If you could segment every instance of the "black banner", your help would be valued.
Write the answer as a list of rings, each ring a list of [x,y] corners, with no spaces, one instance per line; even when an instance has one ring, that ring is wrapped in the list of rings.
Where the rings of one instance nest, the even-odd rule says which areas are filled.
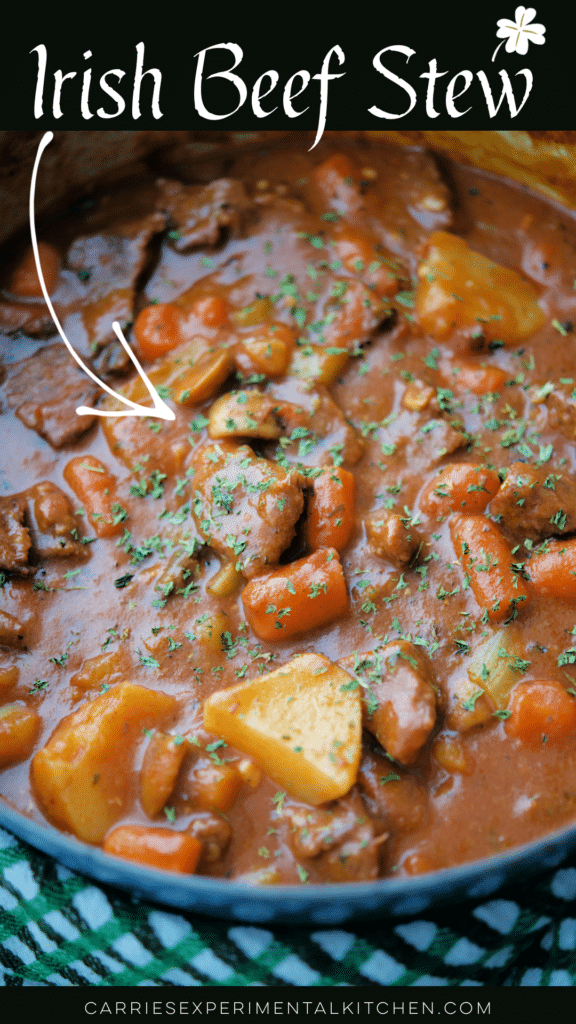
[[[568,1021],[573,1016],[576,998],[570,989],[518,989],[421,987],[369,988],[226,988],[213,987],[181,991],[138,988],[74,989],[13,989],[2,992],[0,1005],[5,1012],[16,1011],[21,1018],[41,1012],[44,1016],[63,1011],[73,1023],[108,1020],[207,1021],[318,1021],[333,1022],[418,1021],[431,1021],[440,1018],[446,1021],[499,1022],[521,1021],[525,1024],[540,1024],[551,1012]]]
[[[559,1],[536,9],[515,7],[515,0],[500,0],[471,8],[457,3],[373,6],[365,10],[348,7],[345,14],[319,10],[310,24],[310,8],[303,5],[274,9],[250,6],[250,15],[193,9],[159,10],[153,19],[140,16],[116,22],[117,13],[100,6],[89,17],[82,8],[30,18],[12,11],[0,65],[0,122],[5,129],[162,129],[291,130],[423,128],[496,129],[570,127],[574,89],[571,14]]]

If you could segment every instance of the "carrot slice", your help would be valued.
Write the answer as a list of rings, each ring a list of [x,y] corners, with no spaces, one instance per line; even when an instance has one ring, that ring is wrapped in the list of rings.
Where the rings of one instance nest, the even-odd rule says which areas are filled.
[[[576,599],[576,539],[566,540],[547,541],[542,551],[536,553],[527,566],[534,590],[538,596],[553,596],[568,599]]]
[[[10,291],[15,295],[26,297],[42,297],[42,291],[32,248],[30,248],[19,265],[14,272],[10,284]],[[47,290],[49,294],[53,292],[57,284],[60,272],[60,257],[57,251],[50,244],[40,241],[38,245],[39,258]]]
[[[133,825],[125,825],[114,829],[106,838],[103,844],[105,852],[133,861],[161,869],[185,873],[194,873],[202,850],[202,844],[198,839],[185,833],[177,832],[167,829]]]
[[[64,478],[84,506],[89,521],[98,537],[103,538],[114,536],[123,530],[119,509],[116,517],[114,508],[118,503],[116,489],[116,477],[112,475],[101,461],[92,455],[76,456],[67,463],[64,469]]]
[[[276,641],[289,638],[329,623],[344,613],[348,606],[348,598],[343,572],[335,549],[321,548],[305,558],[296,561],[265,576],[256,577],[244,589],[241,596],[246,618],[256,635],[266,641]]]
[[[431,516],[444,516],[451,512],[479,513],[483,512],[500,487],[500,481],[496,471],[470,463],[454,463],[446,466],[429,482],[422,493],[419,503],[421,510]]]
[[[347,546],[354,531],[355,523],[354,515],[355,483],[353,474],[340,467],[325,469],[313,482],[313,492],[309,500],[306,536],[308,546],[313,550],[323,547],[331,547],[340,552]]]
[[[146,307],[138,314],[134,326],[134,335],[141,353],[148,359],[153,360],[165,354],[177,346],[184,339],[180,333],[181,321],[181,313],[172,303],[158,303]]]
[[[491,621],[501,621],[510,617],[519,603],[525,606],[531,595],[523,579],[512,570],[513,557],[506,541],[497,526],[483,515],[471,515],[455,514],[450,522],[450,530],[455,551],[465,571],[471,589],[480,607],[485,609]]]
[[[505,725],[507,734],[526,742],[540,744],[549,740],[563,739],[576,731],[576,700],[570,696],[562,684],[553,680],[537,680],[519,684],[513,691],[510,704],[510,716]]]

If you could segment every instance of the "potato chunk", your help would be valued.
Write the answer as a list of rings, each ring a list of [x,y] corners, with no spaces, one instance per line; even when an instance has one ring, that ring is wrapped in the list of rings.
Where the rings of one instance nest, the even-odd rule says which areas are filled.
[[[500,340],[507,345],[514,345],[535,333],[544,324],[544,314],[537,304],[538,293],[532,284],[525,280],[515,271],[499,265],[470,249],[464,240],[450,233],[438,231],[430,236],[423,261],[418,270],[419,281],[416,299],[416,312],[422,327],[439,341],[445,339],[456,329],[470,330],[482,335],[488,342]]]
[[[0,767],[2,768],[22,760],[29,755],[33,747],[40,728],[41,721],[39,716],[33,709],[14,703],[5,705],[0,710]]]
[[[361,711],[359,690],[349,689],[350,676],[323,656],[304,653],[268,675],[213,694],[204,704],[204,726],[256,760],[269,775],[292,796],[315,806],[342,796],[350,790],[356,780],[361,750]]]
[[[143,728],[163,724],[174,712],[176,705],[174,698],[126,681],[97,697],[60,723],[46,745],[32,760],[32,777],[37,795],[48,816],[57,824],[90,843],[100,843],[108,831],[123,813],[133,790],[135,777],[134,752]]]
[[[175,786],[177,777],[187,751],[187,745],[181,737],[177,738],[162,732],[155,732],[147,747],[140,773],[140,800],[143,808],[148,817],[153,818],[160,812],[167,802]]]

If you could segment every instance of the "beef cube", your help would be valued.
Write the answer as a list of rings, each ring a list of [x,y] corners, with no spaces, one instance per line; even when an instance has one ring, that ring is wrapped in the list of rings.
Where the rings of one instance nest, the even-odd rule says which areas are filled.
[[[41,558],[58,557],[84,557],[87,552],[86,546],[82,544],[78,534],[78,521],[74,514],[70,500],[62,490],[51,482],[41,482],[28,489],[23,495],[27,499],[33,534],[34,550]]]
[[[545,538],[576,531],[576,481],[565,472],[556,473],[549,469],[516,462],[509,467],[506,478],[490,505],[491,515],[498,519],[504,529],[519,539],[541,540]]]
[[[33,571],[28,563],[28,556],[31,545],[30,533],[25,521],[27,507],[24,495],[14,495],[0,498],[0,569],[12,572],[18,572],[25,575]]]
[[[195,473],[193,480],[195,499],[192,506],[195,520],[203,536],[216,552],[237,563],[246,577],[250,578],[277,564],[281,554],[289,545],[295,534],[295,526],[303,510],[302,480],[296,471],[287,472],[280,466],[264,458],[257,458],[248,446],[224,441],[217,444],[204,446],[195,454],[193,462]]]
[[[190,823],[187,828],[187,832],[202,842],[203,846],[201,857],[202,864],[212,864],[221,859],[227,848],[232,836],[232,828],[225,819],[210,812],[199,812],[194,814]]]
[[[384,824],[391,832],[404,834],[414,830],[421,824],[426,814],[428,799],[425,788],[410,774],[399,775],[389,760],[377,752],[366,749],[361,760],[358,780],[364,796],[368,799],[370,808],[374,807],[375,812],[382,817]]]
[[[285,383],[270,386],[267,393],[278,400],[278,415],[283,424],[288,441],[293,435],[294,443],[281,442],[281,450],[288,460],[311,466],[338,464],[342,463],[346,466],[355,466],[363,455],[365,447],[364,442],[326,389],[321,385],[311,386],[292,380]]]
[[[413,525],[410,519],[391,512],[383,508],[375,511],[366,521],[366,527],[367,537],[371,548],[375,554],[390,561],[397,566],[404,566],[411,562],[415,554],[423,543],[420,535]]]
[[[376,824],[367,813],[366,808],[358,792],[356,789],[330,807],[312,809],[305,805],[287,804],[282,811],[283,817],[288,819],[291,825],[288,841],[297,859],[315,859],[323,875],[332,881],[349,881],[372,880],[379,876],[382,843],[387,839],[387,834],[376,835]]]
[[[431,670],[421,651],[406,641],[398,641],[386,645],[376,650],[359,656],[355,654],[341,660],[339,664],[366,689],[363,704],[365,728],[373,734],[385,750],[400,764],[409,765],[416,761],[435,725],[437,712],[437,696],[431,677]]]

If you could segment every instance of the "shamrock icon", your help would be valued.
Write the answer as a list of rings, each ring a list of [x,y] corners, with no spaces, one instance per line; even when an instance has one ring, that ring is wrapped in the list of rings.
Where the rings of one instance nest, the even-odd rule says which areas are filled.
[[[528,51],[528,47],[530,42],[540,45],[544,44],[545,25],[539,24],[534,24],[533,19],[536,14],[536,9],[519,6],[515,12],[515,21],[504,19],[498,20],[497,38],[506,39],[506,51],[510,53],[515,52],[524,56]],[[493,62],[503,42],[495,50],[492,60]]]

